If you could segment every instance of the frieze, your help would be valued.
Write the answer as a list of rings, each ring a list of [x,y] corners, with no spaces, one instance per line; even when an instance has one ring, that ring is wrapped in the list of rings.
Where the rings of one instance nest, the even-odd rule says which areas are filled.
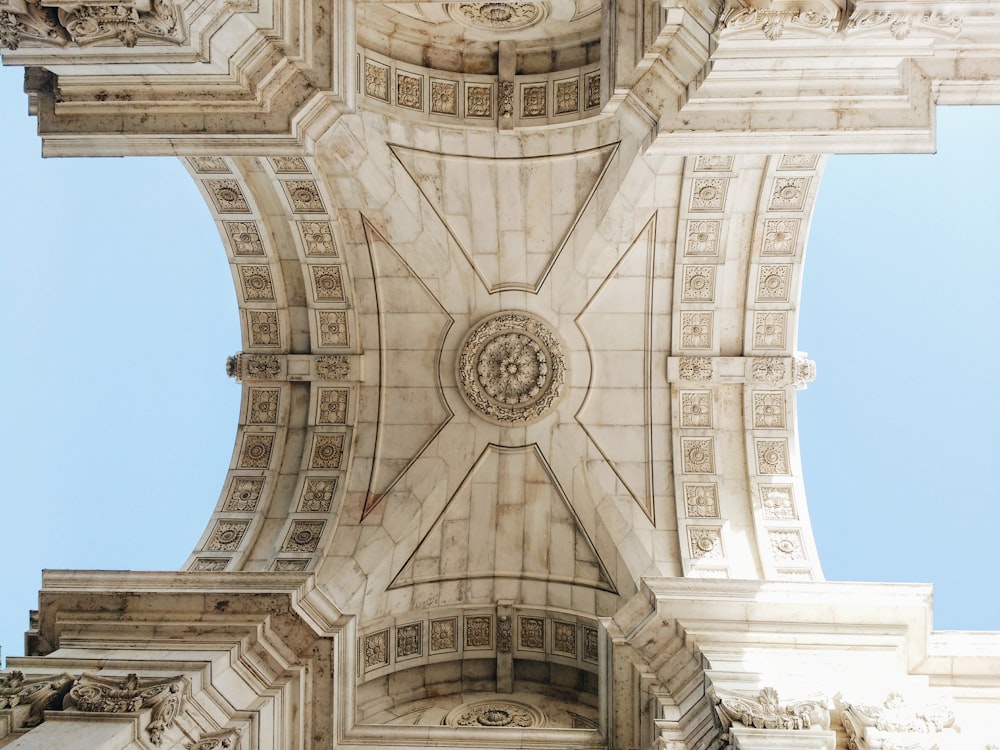
[[[151,708],[151,719],[146,729],[151,743],[157,746],[162,745],[164,732],[171,727],[181,707],[187,691],[186,681],[180,676],[168,678],[139,679],[133,672],[122,679],[85,674],[78,679],[64,700],[64,708],[93,713],[129,713]]]
[[[792,730],[827,729],[831,720],[825,698],[821,696],[781,704],[776,689],[766,686],[755,696],[745,695],[733,692],[716,692],[713,697],[716,710],[726,732],[734,725],[763,729]]]

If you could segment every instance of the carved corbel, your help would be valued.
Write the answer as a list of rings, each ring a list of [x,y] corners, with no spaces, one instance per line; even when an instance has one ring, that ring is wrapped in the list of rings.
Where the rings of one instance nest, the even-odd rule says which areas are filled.
[[[712,696],[716,711],[731,747],[740,750],[773,750],[777,748],[808,750],[833,750],[836,746],[836,734],[829,731],[830,717],[826,698],[821,696],[781,703],[777,691],[766,686],[755,695],[715,690]]]
[[[848,703],[843,704],[843,723],[848,736],[848,747],[852,750],[878,750],[897,747],[909,750],[932,750],[943,744],[943,736],[955,723],[954,713],[947,706],[932,704],[911,706],[901,694],[894,692],[879,706]]]
[[[182,676],[166,678],[139,679],[136,674],[132,673],[121,679],[85,674],[78,679],[66,696],[63,703],[64,709],[95,713],[126,713],[137,712],[147,708],[151,709],[151,718],[146,730],[152,743],[158,746],[162,743],[164,731],[171,727],[182,706],[188,685]]]
[[[12,50],[18,49],[22,42],[29,41],[46,45],[63,46],[69,42],[69,37],[66,31],[60,24],[55,9],[46,7],[30,0],[0,0],[0,47]]]
[[[20,725],[26,727],[35,727],[43,721],[43,711],[58,709],[75,678],[71,675],[65,674],[40,679],[26,680],[22,672],[15,670],[0,676],[0,709],[14,709],[18,707],[27,707],[26,716],[19,721]]]
[[[239,740],[239,732],[235,729],[221,732],[203,735],[197,742],[185,744],[186,750],[231,750],[236,747]]]

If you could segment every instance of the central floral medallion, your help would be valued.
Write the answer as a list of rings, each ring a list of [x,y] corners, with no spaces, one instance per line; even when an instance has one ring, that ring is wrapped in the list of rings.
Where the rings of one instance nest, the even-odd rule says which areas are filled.
[[[531,423],[543,417],[558,399],[565,381],[566,363],[561,344],[544,322],[528,313],[505,312],[488,317],[471,330],[460,348],[457,366],[459,382],[463,396],[472,407],[488,420],[503,425]]]
[[[523,703],[507,700],[500,701],[490,700],[464,704],[451,711],[446,718],[444,723],[449,726],[458,727],[496,727],[523,728],[545,726],[545,717],[539,709]]]
[[[541,20],[544,15],[543,9],[539,4],[528,2],[478,2],[474,3],[449,3],[447,9],[454,20],[464,25],[494,31],[508,31],[519,30],[533,25]]]

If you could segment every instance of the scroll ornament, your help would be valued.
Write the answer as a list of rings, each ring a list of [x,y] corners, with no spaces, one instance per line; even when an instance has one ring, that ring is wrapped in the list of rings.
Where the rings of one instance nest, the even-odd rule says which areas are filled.
[[[716,692],[714,698],[717,713],[726,732],[735,724],[757,729],[804,730],[812,728],[828,729],[830,720],[825,698],[818,697],[781,704],[776,689],[766,686],[755,696],[743,695],[732,692]]]
[[[931,750],[939,745],[941,733],[953,726],[955,719],[954,713],[947,707],[940,705],[910,706],[901,694],[895,692],[890,694],[881,706],[845,703],[843,707],[843,723],[848,735],[848,749],[853,750],[883,750],[896,747],[917,750]]]
[[[23,724],[26,727],[35,727],[43,721],[43,711],[57,708],[73,682],[74,677],[68,674],[64,674],[31,680],[26,680],[22,672],[16,670],[0,675],[0,709],[11,709],[17,706],[29,706],[28,714]]]
[[[151,742],[158,746],[162,744],[164,732],[171,727],[182,706],[186,691],[186,681],[180,676],[140,680],[136,674],[132,673],[121,679],[84,674],[78,679],[64,699],[63,708],[85,712],[100,713],[122,713],[137,712],[147,708],[151,708],[151,719],[147,729]]]
[[[73,4],[51,0],[0,0],[0,46],[15,50],[23,44],[65,46],[71,44],[81,47],[99,44],[117,43],[127,47],[135,47],[141,39],[154,43],[183,44],[185,37],[179,12],[170,0],[139,0],[117,3],[101,2]]]

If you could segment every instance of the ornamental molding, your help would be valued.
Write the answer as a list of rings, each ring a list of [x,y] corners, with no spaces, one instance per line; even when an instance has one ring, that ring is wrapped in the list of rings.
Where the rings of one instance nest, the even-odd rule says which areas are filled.
[[[845,30],[846,35],[851,37],[875,35],[888,35],[897,40],[901,41],[911,36],[933,36],[947,38],[953,38],[959,35],[962,29],[962,18],[958,15],[940,11],[904,11],[862,10],[858,9],[851,15]]]
[[[455,727],[511,728],[515,729],[541,727],[545,725],[544,715],[539,709],[523,703],[505,700],[490,700],[464,704],[451,711],[447,716],[444,723],[448,726]]]
[[[797,37],[831,37],[837,33],[841,25],[841,11],[836,5],[824,3],[804,3],[790,7],[767,7],[759,8],[738,3],[728,4],[720,15],[717,25],[717,34],[722,38],[753,38],[761,36],[773,42],[786,35]]]
[[[741,383],[759,386],[790,386],[801,390],[816,378],[816,363],[804,353],[796,353],[795,357],[777,356],[749,357],[667,357],[667,381],[674,383],[700,383],[734,384]]]
[[[457,360],[457,377],[461,393],[469,406],[487,420],[499,425],[530,424],[547,415],[561,394],[565,383],[567,364],[562,345],[546,323],[531,314],[520,312],[504,312],[489,317],[477,324],[467,335],[460,348]]]
[[[447,10],[452,19],[463,26],[495,32],[503,32],[518,31],[533,26],[543,20],[546,14],[545,6],[531,2],[476,2],[474,3],[448,3]]]
[[[133,672],[122,678],[102,677],[85,673],[77,680],[64,699],[63,708],[91,713],[130,713],[149,708],[151,712],[150,722],[146,728],[150,741],[157,746],[162,745],[164,732],[171,727],[180,710],[187,692],[187,683],[183,677],[141,679]]]
[[[139,43],[180,45],[186,41],[180,14],[176,6],[168,0],[141,0],[118,2],[93,2],[84,4],[59,0],[36,2],[32,0],[0,0],[0,46],[13,50],[18,49],[22,42],[58,46],[75,45],[79,47],[116,44],[131,48]]]
[[[933,750],[943,743],[943,733],[953,734],[951,729],[955,722],[955,715],[949,707],[939,704],[910,705],[902,694],[893,691],[879,706],[844,702],[842,714],[843,725],[847,733],[849,750]]]
[[[361,358],[357,355],[305,355],[261,354],[241,352],[226,358],[226,374],[238,382],[273,381],[341,381],[362,379]]]
[[[812,728],[829,729],[830,713],[826,707],[827,699],[821,695],[807,699],[781,703],[777,691],[771,687],[765,687],[755,695],[734,692],[716,691],[712,699],[725,732],[738,725],[760,729],[789,730],[807,730]]]

